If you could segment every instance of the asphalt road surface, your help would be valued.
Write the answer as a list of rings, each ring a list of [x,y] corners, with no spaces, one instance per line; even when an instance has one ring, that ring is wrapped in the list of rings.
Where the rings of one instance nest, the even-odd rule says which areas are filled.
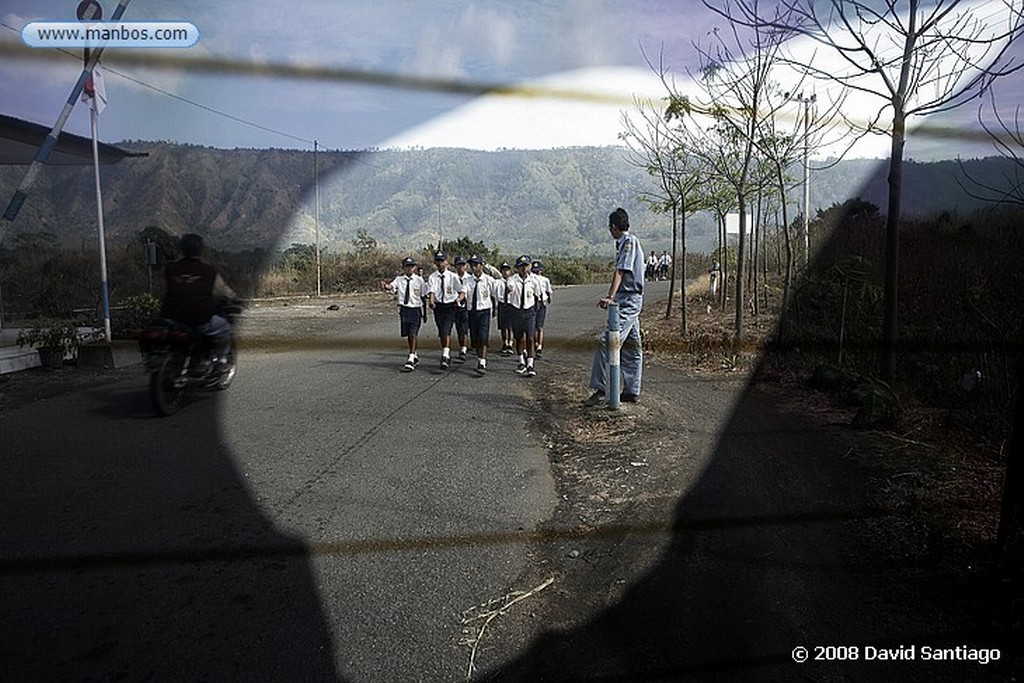
[[[176,416],[155,419],[149,409],[145,375],[38,402],[0,414],[3,450],[0,502],[2,517],[0,680],[460,680],[465,673],[468,649],[460,644],[463,611],[511,591],[529,560],[528,533],[550,516],[557,502],[551,468],[538,435],[529,433],[526,381],[512,372],[513,362],[494,355],[488,376],[475,377],[472,360],[441,373],[432,321],[424,325],[420,368],[412,374],[398,372],[405,355],[396,315],[357,311],[332,323],[317,318],[317,336],[299,322],[275,343],[242,352],[237,380],[227,393],[195,396]],[[592,336],[606,315],[594,306],[606,285],[557,290],[548,330],[550,349]],[[652,297],[666,284],[654,283]]]

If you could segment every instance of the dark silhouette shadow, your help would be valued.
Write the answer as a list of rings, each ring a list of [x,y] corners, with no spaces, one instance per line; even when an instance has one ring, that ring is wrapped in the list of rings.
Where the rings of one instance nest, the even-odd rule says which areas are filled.
[[[140,376],[140,387],[107,386],[91,390],[103,400],[102,417],[92,425],[62,423],[59,398],[48,411],[16,410],[3,416],[4,454],[0,484],[2,625],[0,631],[0,679],[14,681],[75,680],[337,681],[334,646],[312,576],[307,549],[301,540],[281,531],[261,512],[219,436],[217,396],[200,397],[170,419],[151,418],[153,439],[127,444],[115,442],[123,433],[106,414],[124,410],[138,436],[138,405],[148,405]],[[49,431],[35,422],[51,419]]]
[[[854,680],[961,681],[1016,680],[1024,671],[1020,634],[979,621],[978,599],[993,597],[994,587],[952,565],[955,560],[923,559],[897,543],[922,540],[926,529],[892,530],[902,510],[880,508],[881,491],[867,487],[869,462],[845,426],[817,425],[781,406],[766,376],[793,348],[779,346],[766,352],[722,433],[705,471],[676,504],[670,541],[653,567],[616,599],[576,628],[543,633],[520,657],[477,677],[482,681],[765,681]],[[976,355],[999,367],[992,350],[1010,353],[1019,339],[1019,322],[1006,319],[1008,340],[972,336],[967,329],[944,327],[936,333],[921,322],[943,320],[951,313],[943,302],[957,299],[959,282],[949,274],[961,269],[970,275],[972,264],[963,262],[965,246],[945,235],[927,234],[931,240],[945,239],[940,248],[924,249],[920,233],[908,232],[904,249],[904,349],[938,344],[946,357],[928,360],[953,366]],[[839,328],[838,320],[823,320],[826,301],[838,312],[843,288],[833,288],[831,300],[818,285],[835,272],[835,263],[856,255],[856,241],[872,242],[877,234],[849,235],[860,227],[843,221],[798,286],[816,287],[786,319],[802,322],[798,343],[813,344]],[[646,544],[642,534],[626,533],[597,545],[596,591],[604,591],[617,570],[628,571],[630,551]],[[927,661],[926,648],[951,648],[955,658],[957,648],[1000,648],[999,661]],[[906,390],[921,395],[926,389],[918,356],[903,355]],[[988,272],[990,291],[1000,290],[993,271],[1019,271],[1019,248],[1001,253]],[[550,598],[553,616],[572,612],[571,598]],[[871,339],[873,331],[846,328],[848,343]],[[848,359],[862,367],[877,360],[877,342],[868,357]],[[938,279],[949,297],[936,296],[928,280]],[[885,649],[904,659],[882,661],[878,651]],[[956,402],[935,389],[927,397]],[[575,595],[582,596],[589,585],[582,581]],[[658,385],[671,395],[672,382]],[[854,649],[818,650],[819,645]],[[1019,288],[1011,295],[1019,308]],[[810,661],[797,662],[805,651]]]

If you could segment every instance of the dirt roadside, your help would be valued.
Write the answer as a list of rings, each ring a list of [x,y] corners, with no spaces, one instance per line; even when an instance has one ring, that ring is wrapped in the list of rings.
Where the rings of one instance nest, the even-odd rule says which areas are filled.
[[[808,388],[801,374],[764,369],[758,357],[728,358],[677,353],[657,342],[672,335],[674,322],[659,320],[656,313],[647,319],[645,391],[640,404],[625,404],[619,414],[581,406],[588,367],[585,359],[546,367],[534,389],[534,427],[549,449],[562,503],[533,550],[533,572],[519,583],[523,590],[554,578],[543,598],[528,601],[493,631],[495,640],[544,631],[523,654],[481,676],[480,680],[941,680],[1024,680],[1024,577],[1020,537],[1002,558],[992,556],[1002,472],[996,453],[969,445],[971,434],[952,434],[924,415],[911,415],[903,433],[852,429],[854,410]],[[844,647],[848,661],[822,660],[796,666],[790,653],[801,647]],[[990,657],[996,650],[1000,659],[986,664],[951,658]],[[901,654],[902,661],[879,661],[879,652]],[[718,332],[713,324],[697,332],[713,339]]]

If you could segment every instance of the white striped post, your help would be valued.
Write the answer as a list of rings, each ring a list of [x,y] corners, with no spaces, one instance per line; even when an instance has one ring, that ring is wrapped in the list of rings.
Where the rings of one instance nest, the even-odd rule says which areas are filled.
[[[611,302],[608,306],[607,332],[608,398],[608,409],[613,410],[618,410],[620,406],[621,374],[620,366],[621,344],[621,336],[619,324],[619,305]]]

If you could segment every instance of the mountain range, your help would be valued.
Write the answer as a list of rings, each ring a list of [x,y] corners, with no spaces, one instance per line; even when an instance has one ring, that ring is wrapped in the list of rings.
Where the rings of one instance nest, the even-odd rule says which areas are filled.
[[[641,197],[657,192],[659,184],[618,147],[482,151],[443,148],[349,152],[314,152],[274,149],[224,149],[157,142],[128,141],[117,145],[149,156],[127,159],[101,169],[105,229],[111,244],[130,242],[147,226],[157,226],[173,234],[198,230],[218,249],[285,249],[293,243],[312,244],[318,236],[326,249],[348,251],[361,228],[380,245],[395,250],[417,249],[462,235],[497,247],[504,253],[524,252],[569,255],[607,254],[608,249],[607,214],[618,205],[627,209],[648,250],[670,249],[671,217],[653,211]],[[95,192],[92,167],[46,167],[16,221],[7,225],[7,234],[47,232],[69,246],[94,244],[96,232]],[[968,213],[984,205],[964,190],[966,176],[997,184],[1011,162],[995,157],[981,160],[905,163],[903,214]],[[883,160],[856,159],[835,162],[822,169],[813,161],[810,187],[812,213],[856,196],[885,208],[887,167]],[[716,244],[715,220],[707,211],[688,217],[688,249],[707,252]],[[23,167],[0,167],[0,200],[6,202],[23,176]],[[791,220],[801,212],[801,189],[797,183],[792,190]],[[803,176],[800,168],[792,169],[795,181]],[[319,194],[319,217],[315,215],[315,194]]]

